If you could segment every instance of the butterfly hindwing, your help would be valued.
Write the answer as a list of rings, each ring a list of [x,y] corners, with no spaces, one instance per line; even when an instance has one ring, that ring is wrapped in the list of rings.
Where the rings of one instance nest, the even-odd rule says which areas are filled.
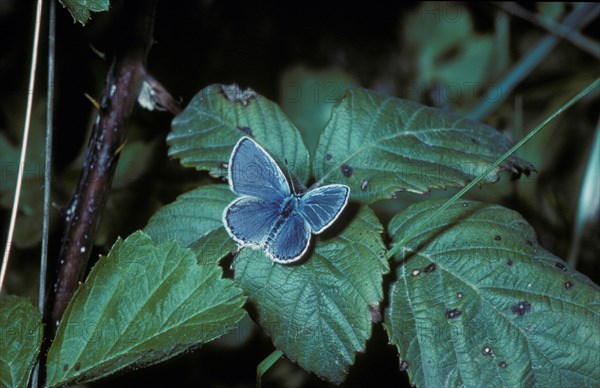
[[[240,195],[245,195],[270,200],[276,200],[286,198],[291,194],[289,185],[281,170],[269,154],[259,145],[254,141],[247,137],[243,137],[237,143],[232,153],[229,164],[229,183],[233,192]]]
[[[312,233],[317,234],[321,232],[335,221],[347,203],[349,196],[350,190],[347,185],[333,184],[316,188],[308,192],[300,198],[299,208],[300,212],[305,218],[312,228]]]
[[[272,240],[268,242],[265,246],[270,257],[275,261],[281,263],[291,263],[300,259],[308,248],[311,234],[310,227],[305,219],[295,211],[285,220],[277,231]]]

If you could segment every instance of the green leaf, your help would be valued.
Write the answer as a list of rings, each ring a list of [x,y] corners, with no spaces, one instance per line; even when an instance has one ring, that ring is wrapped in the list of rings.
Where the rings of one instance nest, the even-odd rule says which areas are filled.
[[[228,185],[209,185],[199,187],[181,195],[172,203],[161,208],[149,221],[144,231],[157,243],[175,240],[180,241],[182,245],[187,246],[209,232],[223,226],[222,216],[224,208],[237,197],[231,190]]]
[[[119,159],[112,184],[112,190],[126,188],[146,174],[152,165],[157,153],[158,141],[149,142],[137,141],[129,141],[120,153]]]
[[[20,196],[19,210],[16,222],[13,241],[16,246],[23,248],[37,247],[41,240],[43,220],[43,177],[38,175],[36,178],[24,178],[21,189]],[[12,209],[15,185],[9,194],[5,196],[0,192],[0,207]],[[58,212],[50,212],[50,219],[51,224],[55,223],[59,219]],[[37,165],[42,167],[44,165]]]
[[[288,358],[306,369],[331,382],[340,383],[345,377],[349,365],[353,364],[356,352],[365,350],[365,341],[371,336],[372,314],[377,315],[382,297],[382,275],[389,270],[381,237],[382,227],[372,211],[364,206],[345,229],[338,236],[328,239],[316,238],[314,250],[308,259],[298,265],[283,265],[275,264],[261,252],[247,248],[242,249],[234,261],[235,280],[245,291],[258,310],[258,320],[263,329],[271,336],[275,346],[286,354]]]
[[[243,309],[244,299],[241,290],[234,286],[232,281],[221,278],[222,272],[217,265],[198,265],[193,253],[176,242],[154,244],[148,236],[141,232],[136,232],[123,241],[119,239],[106,257],[101,257],[84,283],[77,290],[66,311],[48,356],[48,385],[54,386],[95,380],[125,368],[148,365],[163,361],[191,348],[215,339],[232,329],[245,313]]]
[[[220,227],[204,235],[192,243],[188,246],[196,255],[199,262],[204,264],[213,263],[217,263],[228,254],[236,252],[238,247],[234,240],[229,236],[224,227]]]
[[[101,12],[109,10],[109,0],[60,0],[61,4],[68,9],[75,21],[76,21],[84,25],[89,21],[90,17],[90,11],[95,12]]]
[[[499,206],[469,201],[458,201],[425,229],[419,224],[436,210],[444,201],[427,201],[410,207],[390,221],[389,231],[395,244],[401,244],[404,252],[396,271],[397,279],[391,286],[389,307],[385,311],[385,326],[391,341],[398,349],[401,369],[407,370],[412,384],[420,386],[598,386],[600,382],[600,299],[599,288],[586,277],[567,267],[565,263],[538,245],[534,231],[519,214]]]
[[[209,171],[212,176],[218,177],[227,176],[227,166],[233,147],[240,137],[247,135],[252,137],[269,152],[284,171],[286,171],[285,160],[289,169],[301,182],[306,183],[309,175],[309,154],[298,130],[275,103],[259,95],[251,89],[242,90],[236,85],[220,85],[216,84],[203,89],[193,98],[184,111],[173,120],[172,129],[167,139],[170,146],[169,156],[180,159],[183,166]]]
[[[334,69],[316,70],[300,66],[294,66],[283,73],[280,80],[281,88],[281,106],[283,110],[298,127],[302,134],[311,155],[314,154],[320,134],[330,117],[333,105],[341,99],[346,89],[356,84],[355,80],[347,73],[338,68]]]
[[[11,193],[14,197],[14,191],[19,163],[20,152],[17,146],[11,143],[4,133],[0,132],[0,161],[3,167],[3,176],[0,180],[0,200],[2,201],[3,207],[10,207],[8,200],[2,200],[5,197],[10,197]]]
[[[539,14],[546,18],[551,19],[556,21],[560,18],[563,13],[565,8],[565,4],[558,2],[540,2],[535,5],[538,10]]]
[[[26,299],[15,296],[2,296],[0,300],[0,386],[7,387],[27,387],[29,378],[42,342],[43,330],[39,311]]]
[[[454,2],[426,2],[409,14],[402,26],[405,46],[412,55],[407,57],[417,77],[416,83],[405,88],[409,98],[417,98],[433,85],[437,84],[431,95],[433,99],[444,105],[456,104],[460,105],[475,103],[476,91],[485,86],[490,88],[491,83],[486,85],[485,81],[493,74],[494,66],[499,57],[494,50],[494,40],[492,36],[477,33],[473,27],[473,18],[468,8]],[[410,96],[415,90],[419,96]]]
[[[321,136],[313,165],[313,173],[320,183],[345,183],[351,187],[351,195],[354,199],[370,203],[385,198],[396,197],[397,192],[406,191],[424,193],[434,188],[461,187],[480,174],[506,151],[510,148],[510,143],[503,135],[487,125],[469,120],[454,114],[406,100],[380,95],[364,89],[354,89],[348,91],[343,99],[333,110],[332,117]],[[485,178],[486,183],[498,181],[498,172],[508,170],[518,175],[523,171],[528,174],[535,167],[514,156],[507,159],[496,171]]]
[[[236,198],[227,185],[209,185],[197,188],[178,197],[176,201],[160,209],[149,221],[144,231],[156,242],[163,242],[177,240],[194,251],[202,263],[216,262],[227,254],[235,251],[238,247],[226,232],[223,225],[222,216],[225,207]]]
[[[19,208],[13,241],[15,245],[24,248],[29,248],[38,245],[41,239],[43,218],[43,175],[45,162],[44,157],[44,131],[45,103],[36,103],[33,108],[31,126],[26,159],[24,165],[22,186],[20,197]],[[22,129],[22,120],[24,116],[20,107],[14,107],[10,105],[2,107],[2,114],[6,116],[8,133],[15,132],[14,139],[18,141],[15,145],[5,133],[0,133],[0,164],[1,168],[0,185],[0,207],[7,209],[12,209],[20,160],[20,144],[22,140],[22,134],[16,128]],[[58,211],[51,211],[50,216],[51,226],[58,221],[60,217]],[[67,200],[53,189],[53,199],[58,203]]]

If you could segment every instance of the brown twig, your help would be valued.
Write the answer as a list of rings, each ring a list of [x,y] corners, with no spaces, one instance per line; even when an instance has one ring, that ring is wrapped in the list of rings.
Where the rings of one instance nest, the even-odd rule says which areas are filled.
[[[144,73],[144,82],[142,87],[142,91],[137,101],[145,108],[149,110],[168,111],[174,115],[178,115],[181,111],[180,103],[174,99],[168,91],[149,73]]]
[[[117,42],[100,102],[100,108],[86,152],[83,168],[76,191],[72,198],[66,213],[66,224],[59,257],[59,274],[54,288],[55,296],[51,317],[54,327],[58,324],[74,292],[85,272],[102,211],[107,199],[119,157],[119,150],[126,141],[127,124],[136,102],[146,75],[145,66],[146,58],[153,40],[153,25],[157,0],[129,0],[123,2],[122,25],[119,26],[122,38]]]

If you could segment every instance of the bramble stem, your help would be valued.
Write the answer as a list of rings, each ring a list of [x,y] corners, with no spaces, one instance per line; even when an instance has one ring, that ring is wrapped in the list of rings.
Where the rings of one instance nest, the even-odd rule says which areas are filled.
[[[66,224],[59,256],[59,272],[55,287],[55,298],[51,317],[54,327],[58,324],[73,294],[85,272],[102,212],[108,196],[119,157],[119,153],[126,140],[127,132],[127,124],[137,100],[144,79],[146,58],[152,43],[154,18],[157,0],[130,0],[123,3],[123,14],[119,31],[123,31],[122,38],[117,42],[100,102],[100,109],[86,150],[84,164],[77,187],[66,212]]]

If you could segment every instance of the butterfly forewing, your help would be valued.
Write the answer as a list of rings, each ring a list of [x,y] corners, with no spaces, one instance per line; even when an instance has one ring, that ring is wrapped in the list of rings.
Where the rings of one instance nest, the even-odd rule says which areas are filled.
[[[251,245],[258,246],[262,244],[270,232],[273,228],[279,217],[279,206],[271,201],[263,199],[244,196],[231,203],[225,210],[223,217],[225,226],[228,232],[236,241],[245,245]]]
[[[231,155],[229,166],[229,183],[232,191],[240,195],[246,195],[269,200],[276,200],[286,198],[291,194],[289,185],[282,172],[275,162],[267,152],[255,142],[249,138],[245,137],[238,142]]]
[[[316,188],[308,192],[300,198],[299,208],[300,212],[305,218],[310,225],[313,233],[318,234],[334,222],[337,218],[347,203],[350,191],[348,187],[344,185],[334,184]]]

